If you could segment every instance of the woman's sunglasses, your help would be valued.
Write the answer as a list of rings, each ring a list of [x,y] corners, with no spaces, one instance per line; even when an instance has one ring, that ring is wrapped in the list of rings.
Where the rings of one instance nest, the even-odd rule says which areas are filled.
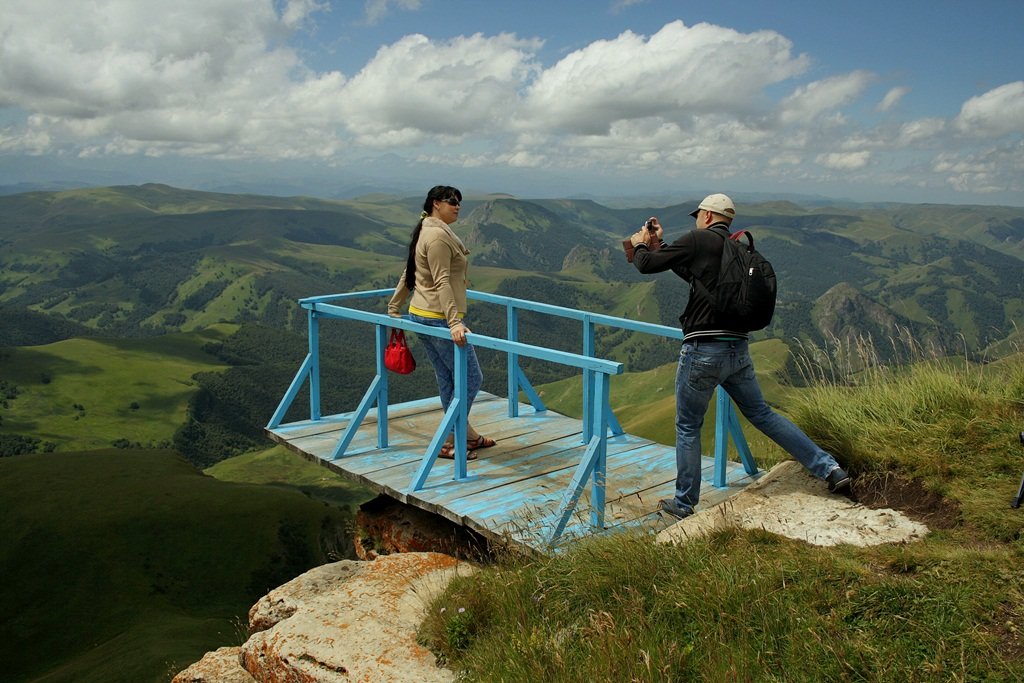
[[[448,204],[454,207],[459,207],[461,203],[459,199],[452,197],[445,199],[439,200]]]

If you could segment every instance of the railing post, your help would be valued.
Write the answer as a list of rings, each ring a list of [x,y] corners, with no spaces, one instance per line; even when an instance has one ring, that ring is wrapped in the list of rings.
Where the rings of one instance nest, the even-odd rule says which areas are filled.
[[[380,388],[377,399],[377,444],[379,448],[388,448],[388,372],[384,364],[384,351],[388,342],[387,338],[388,328],[378,323],[375,327],[376,347],[376,374],[380,381]]]
[[[592,477],[591,504],[591,526],[597,529],[604,529],[607,467],[607,432],[608,396],[610,384],[610,376],[602,372],[595,372],[596,376],[595,386],[596,390],[593,403],[594,416],[594,428],[599,431],[596,459]]]
[[[731,408],[729,395],[719,386],[716,391],[715,449],[714,454],[713,485],[720,488],[726,487],[726,470],[728,443],[728,414]]]
[[[518,417],[519,413],[518,406],[519,380],[519,355],[509,351],[507,355],[508,412],[508,417]],[[518,342],[518,318],[517,311],[512,302],[508,302],[506,306],[507,332],[507,339],[514,342]]]
[[[309,386],[310,420],[321,420],[320,372],[319,339],[319,314],[311,309],[308,314],[308,337],[310,364]]]
[[[466,345],[459,346],[453,344],[455,351],[455,378],[454,395],[458,400],[458,411],[455,421],[453,438],[455,462],[455,480],[465,479],[467,475],[468,407],[468,390],[467,374],[468,354]]]
[[[585,314],[583,318],[583,355],[590,357],[595,356],[594,325],[591,317]],[[588,369],[583,370],[583,382],[584,390],[582,398],[582,414],[588,417],[591,413],[591,406],[593,398],[590,391],[593,386],[595,371]],[[594,434],[592,420],[584,419],[583,438],[583,443],[588,443]]]

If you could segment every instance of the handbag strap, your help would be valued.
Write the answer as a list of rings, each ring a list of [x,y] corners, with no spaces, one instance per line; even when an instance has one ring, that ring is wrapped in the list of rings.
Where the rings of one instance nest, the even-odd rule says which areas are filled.
[[[390,337],[389,344],[396,344],[404,346],[405,342],[404,330],[396,328],[391,328],[391,332]]]

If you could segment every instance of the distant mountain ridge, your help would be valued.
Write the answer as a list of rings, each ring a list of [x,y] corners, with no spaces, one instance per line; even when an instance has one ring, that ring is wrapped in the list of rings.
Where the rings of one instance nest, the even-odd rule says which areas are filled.
[[[62,321],[104,334],[132,336],[198,328],[219,321],[257,321],[303,329],[295,300],[308,295],[392,286],[402,268],[409,235],[421,205],[421,198],[372,195],[346,200],[200,192],[150,184],[0,196],[0,306],[28,311]],[[1024,319],[1024,208],[915,205],[801,207],[789,200],[743,205],[736,225],[749,229],[780,275],[779,315],[765,335],[820,341],[840,331],[848,335],[858,329],[853,318],[879,332],[895,320],[921,335],[946,340],[961,335],[971,353],[980,353],[1010,336],[1015,321]],[[660,216],[670,241],[691,228],[690,203],[664,207],[610,208],[588,199],[521,199],[496,194],[466,197],[460,221],[453,226],[472,251],[471,286],[489,291],[527,293],[552,303],[580,302],[599,311],[676,325],[688,288],[673,275],[641,276],[623,259],[619,242],[651,215]]]

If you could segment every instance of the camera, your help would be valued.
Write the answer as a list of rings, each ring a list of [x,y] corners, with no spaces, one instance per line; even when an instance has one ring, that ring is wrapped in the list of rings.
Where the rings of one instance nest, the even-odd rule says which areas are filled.
[[[647,220],[644,225],[644,228],[652,232],[656,231],[654,224],[654,218]]]

